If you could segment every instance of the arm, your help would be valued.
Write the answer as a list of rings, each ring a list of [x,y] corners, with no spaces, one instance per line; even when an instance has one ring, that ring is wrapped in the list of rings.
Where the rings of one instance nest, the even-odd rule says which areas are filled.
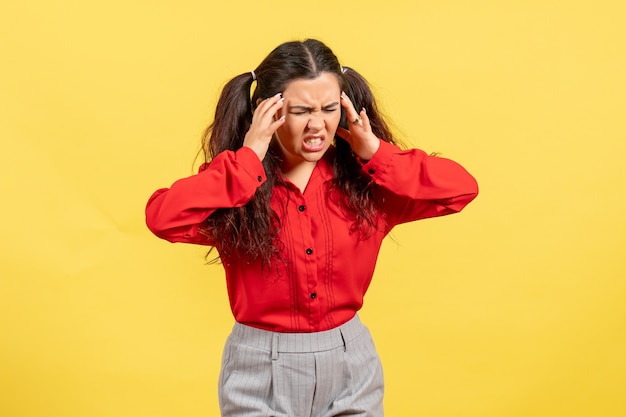
[[[226,151],[219,154],[208,164],[203,165],[198,174],[178,180],[170,187],[157,190],[149,199],[146,209],[146,222],[149,229],[157,236],[172,242],[181,242],[213,245],[206,236],[198,233],[198,226],[219,208],[241,207],[251,200],[257,190],[266,180],[265,171],[256,153],[250,147],[243,147],[235,152]]]
[[[459,212],[478,195],[478,186],[476,180],[459,164],[449,159],[430,156],[418,148],[404,151],[392,144],[380,140],[379,148],[370,161],[363,165],[362,170],[372,178],[373,182],[379,185],[383,211],[387,214],[389,226],[415,220]]]
[[[242,147],[236,151],[225,151],[220,153],[208,164],[203,165],[198,174],[175,182],[171,187],[157,190],[148,201],[146,209],[146,222],[149,229],[156,235],[171,242],[182,242],[215,245],[208,237],[198,232],[199,225],[218,209],[239,207],[243,206],[252,199],[256,191],[267,179],[261,162],[264,158],[273,134],[284,122],[284,117],[275,120],[276,111],[284,105],[280,93],[260,102],[253,115],[251,125],[244,138]]]
[[[365,109],[358,114],[348,97],[342,93],[342,105],[345,109],[351,123],[348,130],[339,128],[337,133],[349,143],[355,153],[363,163],[363,171],[372,178],[373,182],[380,186],[378,190],[382,209],[386,215],[388,227],[405,222],[459,212],[477,196],[478,192],[477,182],[462,166],[451,160],[428,155],[419,149],[403,151],[396,146],[381,140],[373,134]]]

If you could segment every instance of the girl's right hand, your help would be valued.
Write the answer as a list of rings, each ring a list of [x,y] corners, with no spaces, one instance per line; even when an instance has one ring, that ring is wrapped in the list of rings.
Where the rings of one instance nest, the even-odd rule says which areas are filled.
[[[249,147],[256,153],[260,160],[263,160],[266,154],[273,135],[276,131],[285,121],[285,115],[277,119],[275,117],[279,109],[282,108],[284,99],[280,92],[274,96],[261,101],[254,112],[251,125],[244,138],[243,146]]]

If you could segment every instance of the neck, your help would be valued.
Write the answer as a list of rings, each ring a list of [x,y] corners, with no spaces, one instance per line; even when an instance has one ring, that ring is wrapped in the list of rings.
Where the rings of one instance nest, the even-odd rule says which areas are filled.
[[[317,162],[300,162],[300,163],[291,165],[285,162],[281,168],[283,176],[286,178],[299,188],[302,193],[305,189],[308,183]]]

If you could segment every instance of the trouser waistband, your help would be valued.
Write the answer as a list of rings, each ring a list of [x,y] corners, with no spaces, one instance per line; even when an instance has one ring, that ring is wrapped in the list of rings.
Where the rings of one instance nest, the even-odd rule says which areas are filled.
[[[324,331],[308,333],[284,333],[276,332],[255,328],[239,323],[235,324],[230,337],[231,341],[237,343],[272,352],[272,358],[276,358],[278,353],[306,353],[326,351],[342,347],[346,350],[346,344],[361,334],[366,328],[361,322],[357,314],[352,319],[336,328]]]

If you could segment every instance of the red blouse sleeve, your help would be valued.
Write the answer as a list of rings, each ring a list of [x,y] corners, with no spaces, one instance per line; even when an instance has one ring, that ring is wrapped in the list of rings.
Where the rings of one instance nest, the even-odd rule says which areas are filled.
[[[478,195],[478,186],[476,180],[460,164],[448,159],[428,155],[420,149],[403,150],[387,142],[381,141],[379,149],[372,159],[363,165],[362,169],[379,185],[382,208],[386,215],[389,228],[401,223],[459,212]]]
[[[198,174],[176,181],[171,187],[157,190],[149,199],[146,208],[146,224],[155,235],[171,242],[181,242],[213,245],[205,235],[198,233],[198,226],[219,208],[241,207],[251,200],[257,190],[266,180],[266,175],[260,160],[250,148],[243,147],[235,152],[225,151],[216,156],[210,163],[202,166]]]

